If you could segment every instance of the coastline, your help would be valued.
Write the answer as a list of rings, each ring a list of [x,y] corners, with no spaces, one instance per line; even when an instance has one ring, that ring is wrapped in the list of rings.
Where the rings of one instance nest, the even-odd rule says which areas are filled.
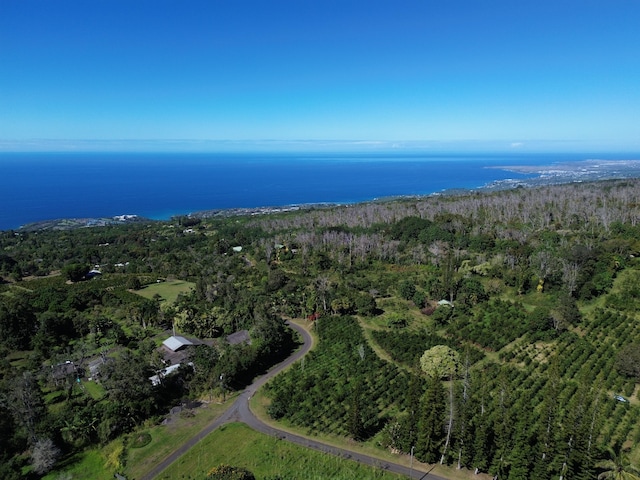
[[[477,192],[488,192],[518,188],[530,188],[558,184],[632,178],[640,178],[640,160],[631,160],[590,159],[575,161],[559,161],[546,164],[494,165],[481,165],[482,169],[510,172],[523,177],[505,178],[489,181],[478,187],[472,188],[459,187],[444,188],[427,194],[416,194],[375,196],[353,201],[318,202],[296,203],[266,206],[190,209],[175,208],[170,215],[147,215],[134,214],[130,215],[69,217],[28,222],[17,228],[6,229],[21,232],[54,229],[67,229],[157,221],[166,221],[183,216],[197,218],[225,217],[243,215],[261,215],[319,208],[326,208],[372,202],[382,202],[442,195],[461,195]]]

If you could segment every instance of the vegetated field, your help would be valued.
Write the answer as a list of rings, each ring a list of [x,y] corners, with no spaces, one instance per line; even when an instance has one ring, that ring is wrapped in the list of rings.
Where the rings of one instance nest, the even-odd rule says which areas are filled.
[[[159,425],[143,430],[151,436],[151,442],[143,447],[129,449],[127,453],[126,467],[125,472],[128,478],[139,478],[146,474],[163,459],[196,434],[217,417],[235,400],[235,396],[230,398],[223,404],[210,403],[204,408],[195,409],[193,416],[185,415],[174,416],[169,425]]]
[[[304,478],[309,480],[318,479],[350,480],[373,479],[399,479],[404,477],[345,459],[312,450],[253,431],[247,426],[238,422],[222,426],[204,439],[160,475],[158,479],[191,479],[202,478],[212,468],[221,464],[240,466],[248,469],[259,479],[277,475],[283,480]]]
[[[152,284],[134,292],[148,299],[153,299],[154,295],[159,295],[166,303],[171,304],[175,303],[180,293],[185,294],[195,287],[194,283],[182,280],[177,280],[173,281],[170,281]]]
[[[86,391],[93,399],[98,400],[102,399],[105,394],[105,389],[99,384],[93,381],[84,381],[82,384],[86,390]]]
[[[32,433],[51,432],[54,444],[70,456],[83,451],[96,468],[140,478],[129,470],[164,457],[159,451],[185,442],[176,430],[175,444],[152,426],[184,397],[193,399],[241,388],[279,359],[291,346],[283,318],[307,318],[314,322],[318,345],[305,359],[271,381],[265,393],[271,417],[308,435],[329,435],[343,441],[413,457],[415,461],[510,479],[595,478],[603,472],[611,447],[621,446],[633,461],[640,462],[640,223],[640,180],[632,180],[383,202],[256,217],[197,219],[198,231],[185,237],[178,225],[155,224],[58,232],[0,234],[0,276],[18,283],[0,285],[0,346],[6,360],[2,362],[0,396],[28,395],[48,409],[47,415],[27,415],[14,400],[0,405],[3,435],[0,478],[19,479],[33,462]],[[186,368],[153,389],[148,379],[158,367],[157,336],[171,321],[181,333],[207,339],[249,330],[252,343],[232,345],[219,341],[192,349],[193,372]],[[76,371],[54,381],[51,367],[71,361],[78,365],[103,353],[109,357],[100,391],[78,390]],[[86,265],[115,265],[127,258],[129,264],[89,281],[72,281],[70,274]],[[184,281],[153,284],[134,294],[131,289],[159,278],[180,278]],[[151,443],[133,449],[135,435],[150,433]],[[57,473],[83,465],[63,459]],[[89,468],[74,477],[101,478]],[[63,270],[63,277],[46,276]],[[445,299],[454,306],[437,306]]]
[[[114,476],[110,469],[105,468],[106,459],[104,453],[105,449],[94,448],[79,453],[59,463],[56,469],[42,479],[45,480],[56,480],[62,478],[70,480],[90,479],[95,480],[112,480]],[[63,474],[59,473],[64,470]]]
[[[219,415],[236,398],[231,396],[225,404],[210,404],[203,408],[197,409],[194,415],[179,415],[174,417],[169,425],[157,425],[146,428],[142,427],[137,431],[122,437],[101,448],[88,449],[71,457],[60,463],[52,473],[44,478],[50,480],[61,478],[74,479],[112,479],[116,472],[125,473],[128,478],[139,478],[143,476],[161,460],[172,452],[179,446],[198,432]],[[131,448],[133,441],[141,433],[150,434],[151,442],[141,448]],[[123,442],[128,437],[126,450]]]

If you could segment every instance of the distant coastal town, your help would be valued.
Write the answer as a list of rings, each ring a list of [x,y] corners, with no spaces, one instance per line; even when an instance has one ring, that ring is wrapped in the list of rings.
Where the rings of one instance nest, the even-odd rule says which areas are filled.
[[[496,181],[482,188],[491,190],[515,188],[519,186],[530,187],[577,182],[585,182],[640,177],[640,160],[605,160],[592,159],[582,161],[556,164],[544,166],[536,165],[519,165],[486,168],[496,168],[521,174],[538,175],[532,178],[515,180],[509,179]]]

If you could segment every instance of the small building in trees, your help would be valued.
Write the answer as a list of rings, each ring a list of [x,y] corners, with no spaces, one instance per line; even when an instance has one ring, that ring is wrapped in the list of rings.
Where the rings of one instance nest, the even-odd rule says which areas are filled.
[[[188,346],[195,345],[192,341],[185,338],[185,337],[174,335],[163,341],[163,345],[172,352],[176,352],[183,349]]]
[[[60,384],[64,384],[69,378],[78,378],[81,374],[80,370],[76,367],[75,363],[71,361],[65,361],[67,362],[60,363],[51,367],[52,371],[51,372],[53,380],[56,386]]]
[[[188,338],[176,335],[173,335],[163,341],[163,346],[159,349],[165,364],[170,365],[178,364],[184,361],[189,355],[189,350],[191,346],[203,344],[205,342],[193,337]]]
[[[161,384],[163,378],[176,371],[177,371],[181,364],[177,363],[179,364],[170,365],[170,366],[163,369],[157,374],[149,377],[149,379],[154,387]]]
[[[104,356],[104,354],[99,357],[92,360],[88,363],[89,376],[89,380],[99,381],[100,377],[100,371],[103,366],[108,363],[113,361],[113,358]]]
[[[102,272],[96,268],[94,268],[87,272],[85,276],[86,279],[91,279],[102,276]]]

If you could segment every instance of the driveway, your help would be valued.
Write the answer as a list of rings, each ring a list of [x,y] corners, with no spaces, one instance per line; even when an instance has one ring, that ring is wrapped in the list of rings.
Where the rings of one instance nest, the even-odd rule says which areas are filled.
[[[312,338],[305,329],[294,323],[287,322],[288,326],[300,334],[303,340],[303,346],[282,362],[257,379],[242,392],[225,412],[196,435],[167,457],[140,480],[151,480],[157,477],[170,465],[197,443],[218,427],[229,422],[242,422],[259,432],[315,450],[376,467],[380,468],[412,478],[430,480],[445,480],[444,478],[428,473],[418,471],[399,464],[384,461],[373,457],[287,432],[266,424],[256,417],[249,408],[249,400],[254,393],[269,380],[293,363],[303,357],[311,348],[313,344]]]

